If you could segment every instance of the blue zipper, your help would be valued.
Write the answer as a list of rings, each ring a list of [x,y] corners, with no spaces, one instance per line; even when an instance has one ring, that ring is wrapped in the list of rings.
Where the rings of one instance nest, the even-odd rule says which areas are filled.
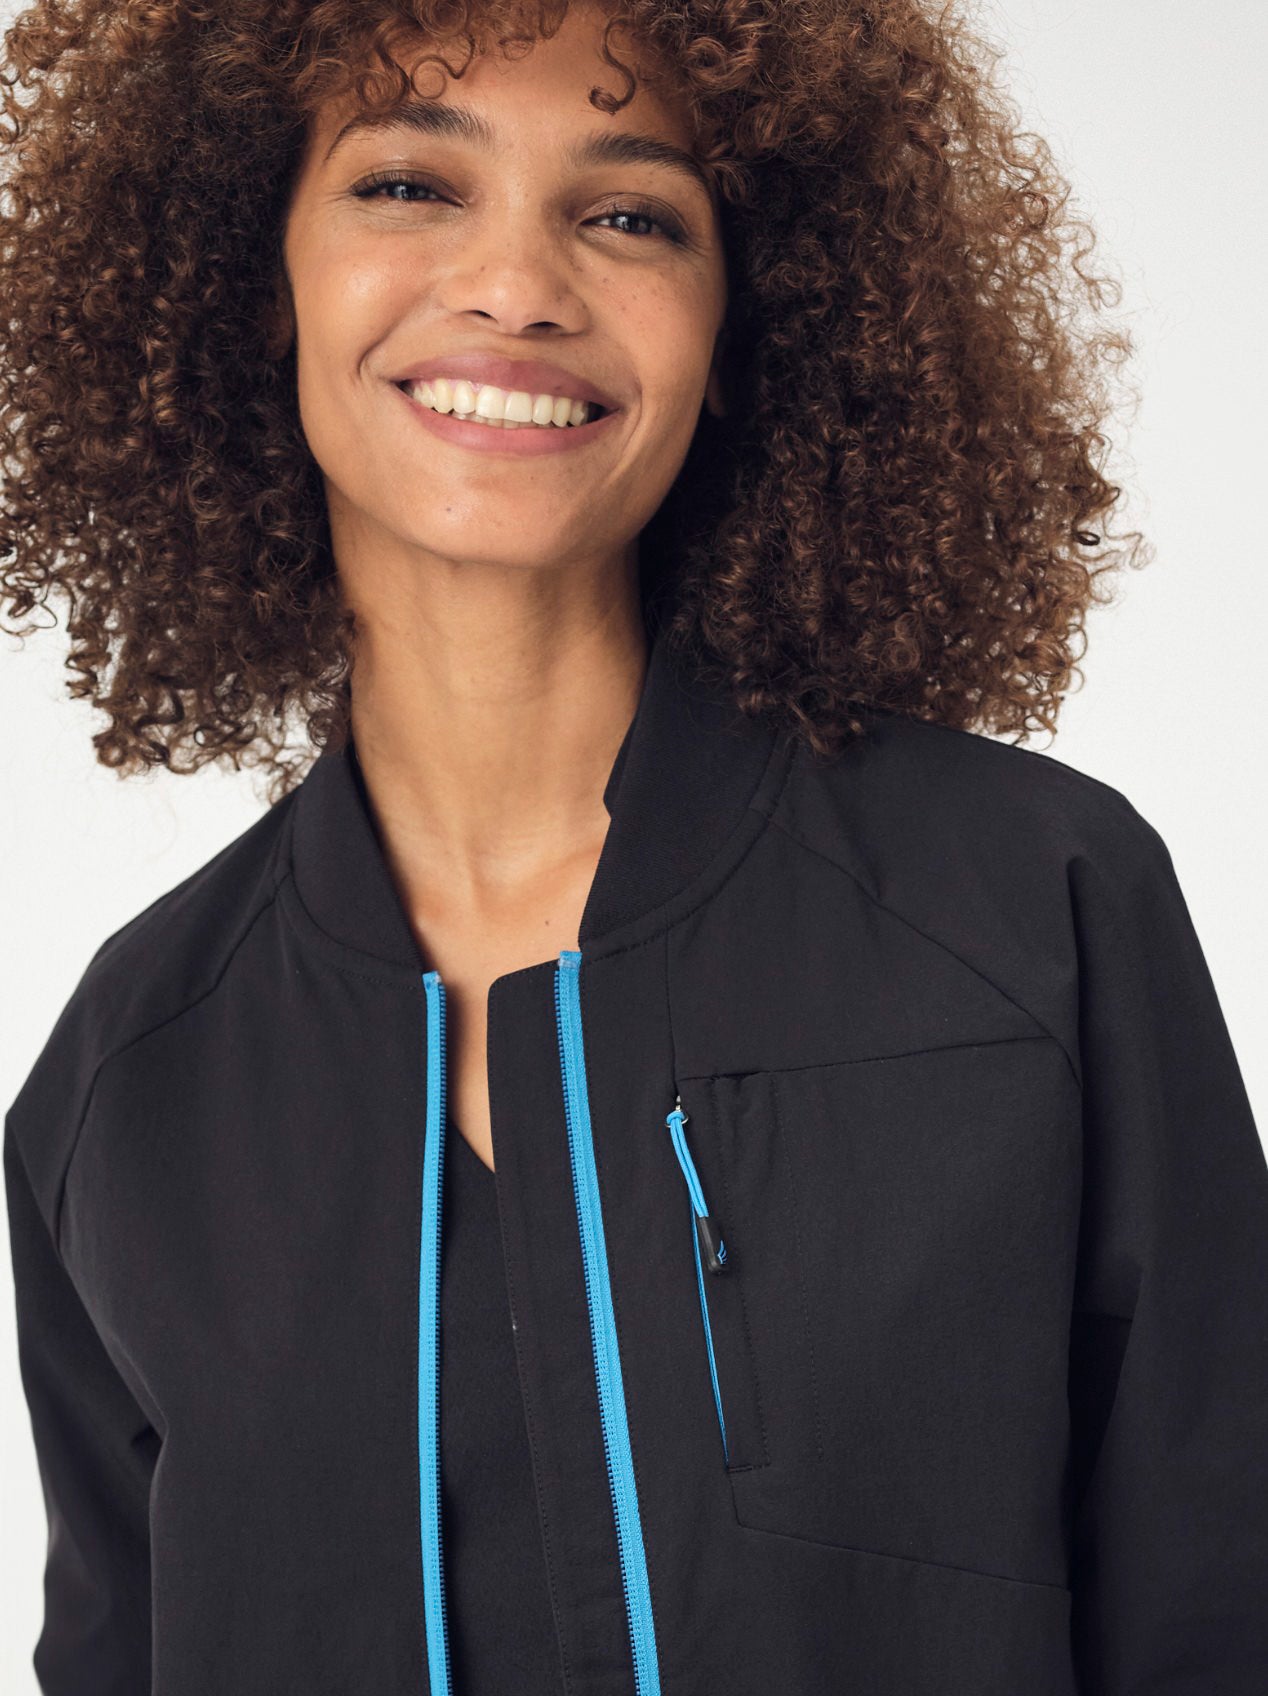
[[[617,1534],[637,1696],[659,1696],[660,1682],[648,1570],[641,1526],[605,1242],[586,1081],[580,998],[581,950],[561,950],[555,977],[555,1002],[566,1115],[603,1435]]]
[[[442,1178],[445,1128],[445,989],[437,971],[423,973],[427,1014],[427,1094],[422,1187],[422,1216],[419,1268],[418,1426],[421,1534],[426,1642],[430,1692],[435,1696],[451,1696],[451,1685],[440,1518],[439,1392],[439,1312]]]
[[[716,1274],[727,1269],[727,1250],[716,1222],[709,1214],[698,1175],[687,1145],[684,1128],[687,1118],[678,1095],[675,1108],[665,1118],[686,1181],[691,1205],[693,1246],[700,1304],[711,1378],[725,1462],[729,1464],[729,1454],[700,1251],[701,1239],[705,1244],[710,1271]]]
[[[660,1682],[648,1571],[639,1512],[597,1178],[585,1072],[579,988],[580,950],[563,950],[555,976],[555,1001],[569,1145],[608,1474],[615,1518],[637,1696],[659,1696]],[[418,1424],[423,1589],[429,1686],[435,1696],[452,1696],[441,1533],[439,1427],[439,1313],[442,1181],[445,1131],[445,990],[438,971],[423,973],[427,1012],[427,1091],[419,1277]]]

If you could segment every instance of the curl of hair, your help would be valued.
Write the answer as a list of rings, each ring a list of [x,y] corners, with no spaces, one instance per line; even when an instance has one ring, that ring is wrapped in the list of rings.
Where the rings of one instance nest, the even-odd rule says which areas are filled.
[[[640,562],[678,650],[728,685],[742,710],[777,717],[817,754],[833,758],[861,731],[860,706],[1026,739],[1034,726],[1053,732],[1103,574],[1143,560],[1139,532],[1111,539],[1106,519],[1122,491],[1103,476],[1108,373],[1132,351],[1127,332],[1095,321],[1119,286],[1086,268],[1094,241],[1041,139],[1023,130],[992,74],[999,50],[923,0],[603,0],[605,76],[589,97],[600,112],[619,112],[641,83],[679,102],[717,185],[728,272],[727,417],[703,414],[678,478],[640,538]],[[67,605],[69,693],[105,711],[97,758],[125,775],[157,763],[185,773],[217,759],[265,768],[276,800],[297,782],[312,751],[348,736],[355,620],[340,595],[319,472],[300,429],[293,349],[279,358],[269,336],[286,210],[313,114],[331,97],[387,108],[416,89],[428,64],[457,79],[477,51],[524,52],[561,25],[569,0],[36,0],[9,27],[0,64],[0,144],[7,162],[0,219],[0,451],[0,587],[16,619],[60,596]],[[292,720],[310,745],[293,753]],[[424,47],[410,78],[400,60]]]

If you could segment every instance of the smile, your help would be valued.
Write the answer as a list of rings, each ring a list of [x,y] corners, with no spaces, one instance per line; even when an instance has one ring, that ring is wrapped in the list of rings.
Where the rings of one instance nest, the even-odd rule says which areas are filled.
[[[535,456],[583,447],[599,440],[620,409],[605,410],[591,402],[545,394],[533,396],[523,391],[504,391],[490,385],[476,386],[461,380],[438,379],[393,384],[415,419],[434,435],[476,451]]]
[[[607,409],[596,403],[562,395],[503,389],[491,384],[476,384],[464,379],[437,378],[403,382],[400,386],[418,403],[442,415],[451,415],[494,427],[511,428],[574,428],[601,417]]]

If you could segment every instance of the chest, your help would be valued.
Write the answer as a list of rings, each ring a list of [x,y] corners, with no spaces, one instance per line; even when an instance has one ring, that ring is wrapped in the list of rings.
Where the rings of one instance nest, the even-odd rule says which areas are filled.
[[[170,1435],[154,1510],[237,1552],[250,1525],[249,1565],[232,1582],[354,1597],[340,1562],[367,1525],[402,1568],[415,1560],[417,1425],[421,1191],[429,1078],[444,1057],[450,1120],[496,1134],[500,1230],[521,1380],[551,1524],[612,1526],[596,1364],[619,1361],[621,1391],[661,1541],[681,1538],[684,1564],[707,1523],[720,1538],[752,1530],[1054,1584],[1064,1571],[1058,1540],[1070,1294],[1079,1194],[1077,1092],[1059,1046],[982,976],[809,861],[792,878],[775,839],[706,903],[595,948],[580,970],[578,1026],[565,1044],[554,955],[576,941],[576,921],[482,930],[458,919],[426,926],[428,964],[445,979],[449,1028],[435,1040],[413,969],[383,974],[306,940],[296,903],[243,942],[235,978],[102,1070],[66,1188],[65,1249]],[[666,1120],[679,1098],[695,1174],[729,1251],[724,1274],[698,1265],[691,1195]],[[295,1503],[333,1529],[325,1542],[295,1537]],[[593,1143],[591,1184],[578,1184],[572,1143]],[[594,1321],[603,1289],[611,1290],[613,1326]]]

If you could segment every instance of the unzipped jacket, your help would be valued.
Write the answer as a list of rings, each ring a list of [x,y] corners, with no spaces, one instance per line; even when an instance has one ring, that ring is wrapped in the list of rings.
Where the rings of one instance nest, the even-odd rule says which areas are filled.
[[[557,1639],[560,1696],[1264,1696],[1268,1688],[1268,1167],[1216,995],[1165,844],[1120,792],[1042,753],[872,708],[863,739],[826,761],[690,675],[656,633],[641,697],[604,792],[611,820],[573,949],[499,977],[489,990],[487,1060],[500,1232],[542,1541]],[[439,1469],[439,1264],[445,1112],[445,991],[402,907],[351,744],[321,753],[297,790],[105,942],[89,963],[5,1120],[5,1166],[21,1367],[51,1529],[35,1667],[47,1696],[402,1696],[450,1691]]]

